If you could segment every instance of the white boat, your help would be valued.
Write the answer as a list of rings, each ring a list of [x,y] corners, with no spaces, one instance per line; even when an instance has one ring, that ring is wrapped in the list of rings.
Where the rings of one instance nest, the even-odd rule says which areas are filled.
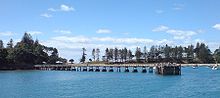
[[[220,66],[216,65],[212,67],[212,70],[218,70],[220,68],[218,67]]]
[[[153,70],[156,70],[156,66],[155,67],[154,65]]]
[[[195,65],[191,67],[194,69],[198,68],[198,65]]]

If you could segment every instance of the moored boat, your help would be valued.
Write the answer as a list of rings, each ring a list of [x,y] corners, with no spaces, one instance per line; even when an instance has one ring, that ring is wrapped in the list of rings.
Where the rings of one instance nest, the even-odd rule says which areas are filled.
[[[217,64],[213,66],[212,69],[213,70],[218,70],[219,68],[218,64]]]
[[[198,68],[198,67],[197,63],[196,65],[193,65],[192,68],[194,69]]]

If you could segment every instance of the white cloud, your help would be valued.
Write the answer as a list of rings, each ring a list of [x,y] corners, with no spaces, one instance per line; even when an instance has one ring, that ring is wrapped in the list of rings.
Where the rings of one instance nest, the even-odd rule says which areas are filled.
[[[105,48],[113,48],[117,47],[118,48],[122,48],[127,47],[127,49],[131,49],[133,51],[138,47],[148,46],[149,49],[151,45],[163,45],[167,44],[171,45],[175,42],[165,39],[159,40],[155,40],[143,38],[123,38],[105,37],[95,37],[77,36],[57,36],[45,41],[43,41],[39,42],[47,46],[55,47],[59,50],[60,56],[64,57],[68,59],[72,58],[77,62],[78,62],[81,56],[82,50],[83,47],[87,49],[86,53],[88,54],[87,57],[87,59],[91,58],[91,52],[93,48],[99,48],[101,51],[101,55],[103,55]]]
[[[94,40],[104,42],[119,43],[131,44],[136,43],[147,43],[153,41],[148,39],[144,39],[130,38],[119,38],[105,37],[102,38],[98,37],[93,37],[95,38],[91,38]]]
[[[99,29],[95,32],[97,33],[102,34],[112,33],[111,30],[107,29]]]
[[[104,37],[94,37],[76,36],[58,36],[50,39],[42,43],[49,46],[51,46],[56,47],[60,49],[79,49],[79,51],[82,47],[89,48],[87,49],[98,48],[96,47],[103,49],[107,48],[122,47],[128,47],[128,48],[132,47],[148,45],[148,46],[153,45],[171,44],[174,42],[166,39],[159,40],[155,40],[142,38],[122,38]]]
[[[51,12],[68,12],[75,11],[75,10],[72,6],[64,5],[66,4],[61,4],[59,8],[48,8],[47,10]],[[39,16],[41,16],[46,18],[50,18],[54,16],[52,14],[44,13]]]
[[[194,42],[197,43],[197,42],[202,43],[206,43],[205,40],[199,39],[195,39]]]
[[[53,32],[64,34],[70,34],[73,33],[69,30],[56,30]]]
[[[171,9],[176,10],[182,10],[184,8],[184,4],[173,4],[173,8]]]
[[[204,33],[206,31],[204,30],[200,29],[196,31],[199,33]]]
[[[161,32],[165,31],[169,29],[169,27],[162,25],[152,30],[154,32]]]
[[[0,37],[3,36],[12,36],[14,33],[7,31],[5,32],[0,32]]]
[[[171,30],[167,30],[166,32],[174,36],[174,39],[190,39],[191,37],[192,36],[197,34],[197,32],[193,31],[185,31],[181,30],[169,29]]]
[[[57,10],[53,8],[49,8],[48,11],[56,12]]]
[[[213,52],[217,49],[219,49],[220,45],[220,43],[218,42],[207,42],[207,44],[210,50]]]
[[[161,14],[165,12],[162,10],[157,10],[155,11],[157,14]]]
[[[70,11],[74,11],[75,9],[73,7],[62,4],[60,7],[60,10],[63,11],[69,12]]]
[[[187,30],[170,29],[169,27],[165,26],[161,25],[163,26],[160,26],[152,30],[154,32],[164,32],[169,34],[172,35],[174,39],[182,39],[180,40],[186,39],[190,39],[190,38],[200,32],[195,31]]]
[[[213,51],[217,48],[219,47],[220,43],[206,42],[205,41],[201,39],[189,40],[180,41],[180,43],[179,43],[176,41],[166,39],[156,40],[144,38],[125,38],[105,37],[95,37],[77,36],[57,36],[45,41],[41,41],[40,43],[45,44],[43,45],[55,47],[58,49],[61,56],[66,58],[68,59],[72,58],[77,62],[78,62],[81,56],[82,50],[83,47],[87,49],[86,53],[88,54],[87,57],[87,59],[91,58],[91,52],[93,48],[100,48],[101,52],[101,54],[102,56],[106,48],[113,48],[117,47],[118,48],[122,48],[127,47],[127,49],[131,49],[134,53],[134,51],[136,48],[137,47],[141,47],[143,50],[143,46],[147,46],[148,50],[152,45],[163,45],[167,44],[173,46],[179,45],[183,46],[187,46],[191,44],[196,45],[196,42],[203,42],[207,43],[212,50]],[[175,31],[169,31],[172,32],[177,32]]]
[[[220,42],[208,41],[207,41],[203,39],[192,39],[194,40],[189,40],[185,42],[184,42],[180,45],[185,46],[187,46],[191,44],[195,46],[198,42],[200,43],[204,43],[209,46],[207,47],[213,52],[216,50],[214,49],[218,49],[220,45]]]
[[[150,47],[152,45],[163,45],[167,44],[171,45],[175,43],[174,42],[166,39],[158,40],[149,39],[145,38],[123,38],[105,37],[95,37],[77,36],[57,36],[45,41],[40,42],[46,46],[50,46],[55,47],[59,50],[60,50],[61,56],[63,56],[67,58],[72,58],[76,59],[76,60],[80,58],[81,52],[81,50],[84,46],[87,50],[87,53],[89,57],[93,48],[100,48],[102,52],[103,52],[105,48],[116,48],[114,47],[122,48],[127,47],[128,49],[135,50],[135,49],[137,46],[142,47],[146,45]]]
[[[47,18],[51,18],[52,16],[52,15],[47,13],[43,13],[42,15],[41,13],[41,16]]]
[[[215,29],[220,30],[220,24],[216,24],[212,27]]]
[[[27,33],[31,34],[32,35],[36,35],[43,34],[43,32],[37,31],[28,31]]]
[[[68,12],[75,11],[75,10],[72,6],[64,5],[66,4],[62,4],[61,3],[60,8],[55,9],[57,8],[49,8],[48,11],[55,12],[59,11]]]
[[[73,37],[65,36],[59,36],[57,37],[53,37],[52,40],[54,41],[58,41],[68,43],[78,43],[85,44],[89,42],[91,40],[89,38],[82,36],[71,36]],[[71,47],[71,44],[70,45]]]

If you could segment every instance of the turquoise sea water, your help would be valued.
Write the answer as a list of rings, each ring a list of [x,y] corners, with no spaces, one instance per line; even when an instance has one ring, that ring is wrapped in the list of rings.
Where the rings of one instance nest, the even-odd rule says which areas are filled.
[[[212,70],[206,67],[200,67],[197,69],[192,69],[192,67],[183,67],[181,76],[162,76],[151,73],[140,73],[109,72],[84,72],[62,71],[0,71],[0,98],[69,98],[131,98],[220,98],[220,70]]]

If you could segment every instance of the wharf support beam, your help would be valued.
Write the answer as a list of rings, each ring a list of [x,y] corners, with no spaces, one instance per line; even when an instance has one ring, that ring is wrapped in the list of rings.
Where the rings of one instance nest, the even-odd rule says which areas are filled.
[[[151,73],[155,72],[156,74],[165,75],[181,75],[181,65],[166,63],[160,63],[158,64],[117,64],[97,64],[79,64],[55,65],[36,65],[35,68],[37,70],[49,70],[66,71],[74,71],[91,72],[131,72],[135,73],[139,72],[146,73]],[[133,71],[132,69],[133,67]],[[148,72],[147,70],[148,68]]]

